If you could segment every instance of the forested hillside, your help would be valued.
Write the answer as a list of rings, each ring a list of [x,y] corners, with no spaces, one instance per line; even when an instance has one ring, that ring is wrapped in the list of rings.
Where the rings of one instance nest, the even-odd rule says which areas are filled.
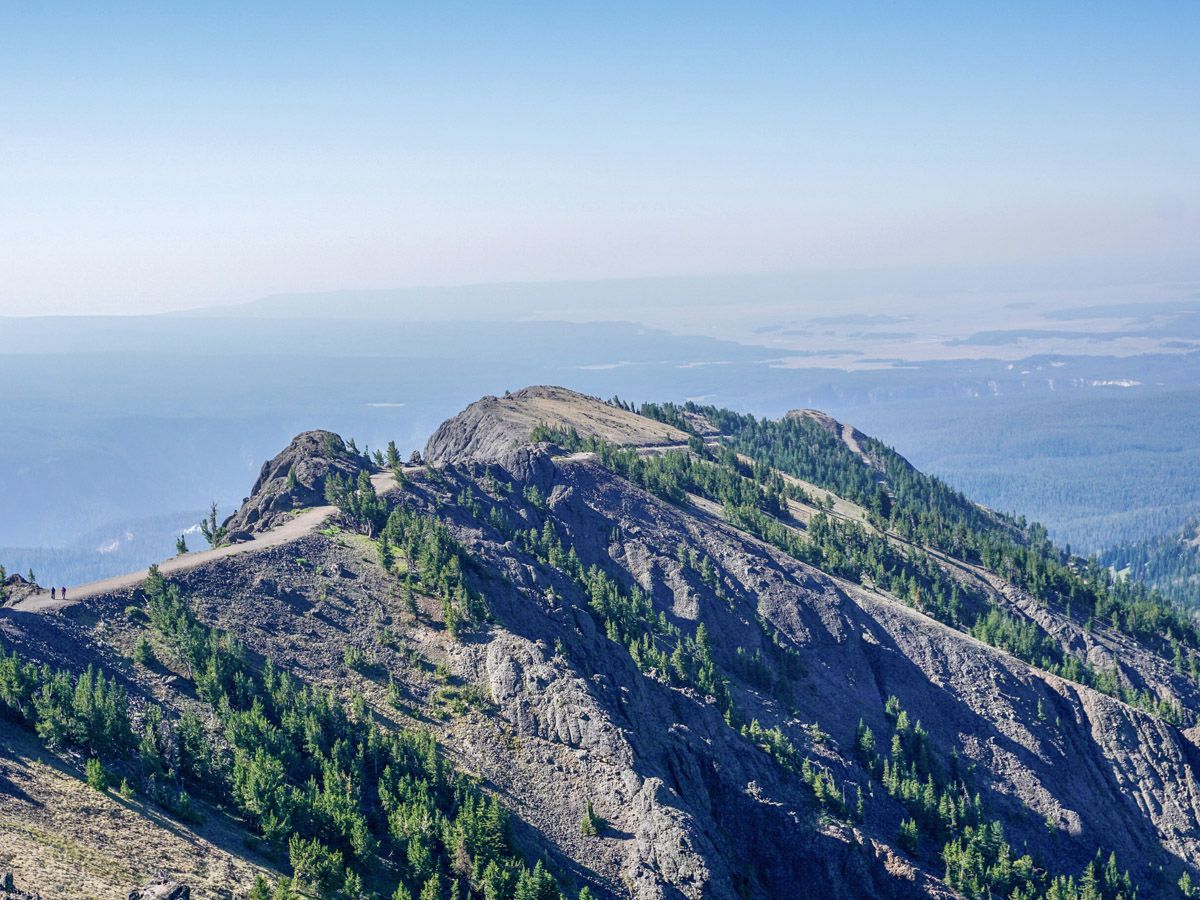
[[[1113,569],[1123,577],[1148,584],[1163,594],[1193,609],[1200,607],[1200,524],[1193,521],[1181,531],[1167,534],[1151,540],[1120,544],[1099,554],[1100,563]]]

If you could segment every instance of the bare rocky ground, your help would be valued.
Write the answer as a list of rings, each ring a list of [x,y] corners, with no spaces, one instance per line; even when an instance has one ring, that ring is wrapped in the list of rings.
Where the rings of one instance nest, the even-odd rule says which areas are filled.
[[[911,858],[895,846],[903,809],[869,778],[851,752],[860,717],[879,735],[889,734],[883,700],[893,694],[928,731],[941,769],[961,766],[1014,847],[1077,874],[1100,847],[1114,851],[1153,896],[1200,863],[1200,752],[1185,732],[1103,694],[1047,674],[923,615],[888,596],[826,575],[723,523],[717,508],[670,506],[612,474],[585,453],[565,457],[521,442],[535,423],[559,421],[644,447],[675,439],[662,426],[558,389],[540,388],[478,403],[440,428],[425,453],[441,465],[389,493],[389,498],[443,519],[477,562],[469,577],[488,602],[492,621],[453,641],[442,626],[436,600],[421,596],[415,615],[403,602],[398,578],[381,570],[373,542],[339,527],[181,571],[176,578],[203,620],[233,630],[252,649],[314,683],[361,691],[383,720],[432,729],[455,764],[479,775],[513,812],[517,843],[546,852],[562,882],[615,898],[792,897],[798,884],[813,897],[952,896],[937,865]],[[0,752],[0,869],[13,868],[19,883],[48,897],[120,896],[161,869],[191,884],[196,897],[235,896],[264,865],[218,813],[199,830],[86,788],[68,761],[47,757],[28,737],[2,732]],[[735,673],[730,686],[742,715],[785,730],[803,753],[842,783],[868,791],[864,820],[851,826],[822,815],[808,787],[726,723],[713,700],[640,671],[623,648],[608,639],[575,584],[518,549],[458,501],[465,488],[529,528],[550,520],[583,558],[646,590],[658,611],[688,632],[703,621],[723,670],[736,673],[738,647],[777,665],[781,646],[799,662],[785,689],[768,691]],[[49,615],[0,610],[0,641],[49,662],[80,667],[93,658],[124,674],[133,698],[154,696],[179,709],[191,702],[179,674],[134,666],[125,658],[145,626],[127,610],[141,603],[136,588],[126,588]],[[1199,708],[1192,685],[1133,641],[1100,628],[1086,633],[980,570],[960,574],[990,585],[998,599],[1089,655],[1105,653],[1191,710]],[[721,595],[676,560],[680,543],[710,558],[720,580]],[[278,490],[284,468],[263,470],[272,498],[250,497],[251,509],[291,507]],[[580,834],[581,814],[590,801],[603,824],[595,838]],[[356,647],[368,662],[352,670],[343,663],[345,647]],[[520,499],[531,484],[547,499],[541,510]],[[389,675],[401,691],[399,709],[385,700]],[[855,509],[839,499],[836,511],[853,517]]]
[[[437,463],[474,460],[492,461],[527,441],[534,428],[539,425],[576,429],[582,434],[590,434],[632,446],[650,446],[674,443],[686,443],[687,435],[678,429],[560,388],[541,386],[532,386],[500,397],[488,396],[472,404],[461,414],[443,424],[430,439],[425,452],[426,460]]]
[[[45,752],[33,737],[17,730],[0,731],[0,872],[11,872],[16,887],[36,891],[46,900],[126,900],[132,888],[142,885],[157,871],[171,872],[173,878],[188,885],[194,898],[233,898],[233,888],[251,884],[257,872],[275,873],[261,860],[255,860],[244,844],[244,831],[211,811],[203,826],[187,826],[154,807],[87,787],[78,768]]]

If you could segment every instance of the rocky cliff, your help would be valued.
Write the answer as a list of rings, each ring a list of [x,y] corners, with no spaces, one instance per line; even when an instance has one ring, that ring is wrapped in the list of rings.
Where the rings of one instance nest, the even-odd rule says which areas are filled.
[[[369,465],[361,456],[348,448],[340,436],[327,431],[315,430],[298,434],[283,451],[264,464],[248,498],[239,510],[225,522],[229,540],[235,542],[275,527],[292,515],[295,510],[326,504],[325,482],[332,475],[352,480]]]

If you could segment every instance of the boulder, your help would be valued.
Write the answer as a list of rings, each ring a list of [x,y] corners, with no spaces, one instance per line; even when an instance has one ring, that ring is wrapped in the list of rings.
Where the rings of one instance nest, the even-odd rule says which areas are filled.
[[[40,894],[32,893],[16,888],[13,875],[10,871],[0,872],[0,900],[41,900]]]
[[[191,900],[190,887],[186,884],[172,880],[162,875],[144,887],[130,891],[126,900]]]

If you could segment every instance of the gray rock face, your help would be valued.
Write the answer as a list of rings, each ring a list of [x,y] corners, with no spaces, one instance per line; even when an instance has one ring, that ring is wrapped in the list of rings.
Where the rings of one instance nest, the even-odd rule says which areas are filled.
[[[5,580],[0,584],[0,606],[7,605],[12,605],[29,596],[42,593],[43,589],[39,585],[27,581],[23,576],[14,573],[7,576]]]
[[[335,472],[343,477],[354,478],[368,466],[362,457],[348,450],[340,437],[328,431],[315,430],[298,434],[285,450],[264,464],[248,498],[240,509],[226,522],[231,542],[245,539],[255,533],[269,530],[288,518],[293,510],[327,504],[324,493],[326,479]]]
[[[488,396],[468,406],[463,412],[442,424],[426,444],[425,459],[432,463],[450,463],[474,461],[497,461],[514,448],[527,443],[532,430],[540,424],[577,429],[581,434],[598,436],[610,441],[636,446],[647,446],[686,442],[688,436],[678,429],[652,421],[594,398],[559,387],[535,385],[500,397]]]
[[[850,751],[860,717],[881,736],[889,732],[882,710],[884,698],[894,693],[930,733],[947,769],[952,750],[977,767],[986,804],[1004,823],[1010,841],[1077,873],[1100,845],[1131,865],[1147,859],[1200,861],[1200,803],[1193,746],[1177,728],[1108,696],[1047,674],[930,619],[888,597],[832,579],[724,525],[701,519],[642,494],[588,461],[561,463],[555,495],[565,499],[552,510],[559,532],[570,534],[581,553],[605,554],[656,596],[666,613],[705,623],[717,646],[718,658],[738,648],[770,650],[753,618],[759,616],[802,656],[806,673],[797,686],[792,716],[753,688],[737,695],[745,716],[788,729],[802,747],[804,740],[788,722],[817,723],[833,742],[804,748],[849,781],[864,781]],[[622,711],[634,725],[644,773],[646,754],[661,754],[655,771],[673,773],[677,785],[683,770],[709,767],[722,774],[679,788],[671,804],[694,815],[689,824],[704,834],[739,832],[741,821],[709,812],[727,803],[734,784],[757,782],[760,808],[774,802],[802,810],[806,799],[788,781],[754,769],[732,741],[722,748],[720,724],[688,720],[677,703],[672,713],[685,732],[662,720],[658,702],[640,708],[636,691]],[[710,556],[738,597],[751,605],[731,610],[701,584],[671,585],[672,551],[682,540]],[[727,846],[699,854],[714,880],[724,864],[735,872],[739,854]],[[775,824],[770,833],[800,859],[806,837]],[[879,808],[862,826],[887,841],[893,825]],[[690,733],[684,764],[672,758],[669,735]],[[613,526],[629,535],[616,558],[604,545]],[[743,851],[763,860],[764,848],[754,846],[754,829],[745,829]],[[675,843],[674,857],[686,853],[687,843]],[[872,886],[880,896],[900,888]],[[680,592],[692,595],[687,605],[679,603]]]

